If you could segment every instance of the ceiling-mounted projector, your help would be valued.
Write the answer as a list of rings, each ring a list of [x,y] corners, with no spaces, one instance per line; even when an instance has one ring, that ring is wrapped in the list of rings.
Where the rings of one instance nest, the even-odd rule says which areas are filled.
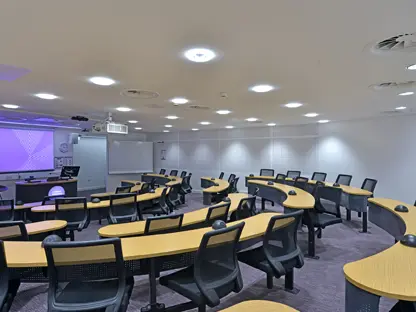
[[[128,126],[127,126],[123,124],[113,122],[111,113],[109,113],[107,119],[103,122],[94,124],[92,128],[93,132],[98,133],[103,133],[108,132],[106,133],[123,134],[128,134]]]

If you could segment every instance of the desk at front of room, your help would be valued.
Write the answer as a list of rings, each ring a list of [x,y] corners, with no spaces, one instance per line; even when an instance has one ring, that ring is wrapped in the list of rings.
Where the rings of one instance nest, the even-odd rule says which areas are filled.
[[[64,194],[69,197],[77,197],[77,178],[71,178],[73,179],[63,180],[50,181],[44,180],[38,180],[30,182],[23,181],[19,181],[15,183],[16,191],[16,202],[21,201],[24,203],[29,203],[42,201],[45,196],[52,195],[56,189],[56,193],[62,194],[62,192],[58,192],[62,189],[64,190]]]

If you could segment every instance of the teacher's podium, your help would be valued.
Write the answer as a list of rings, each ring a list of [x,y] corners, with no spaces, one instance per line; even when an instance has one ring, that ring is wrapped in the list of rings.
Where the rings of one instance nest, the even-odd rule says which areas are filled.
[[[39,202],[43,200],[45,196],[58,195],[62,195],[64,194],[68,197],[77,197],[77,178],[72,178],[63,180],[62,179],[53,181],[43,180],[36,180],[29,182],[23,181],[19,181],[15,183],[16,191],[16,201],[22,201],[23,203],[34,202]]]

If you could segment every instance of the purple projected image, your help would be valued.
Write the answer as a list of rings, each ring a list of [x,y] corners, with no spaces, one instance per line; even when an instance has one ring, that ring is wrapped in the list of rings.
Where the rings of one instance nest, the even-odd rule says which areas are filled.
[[[24,172],[31,171],[54,170],[54,165],[53,136],[53,131],[32,130],[18,129],[0,128],[0,138],[1,142],[0,149],[0,173],[9,172]]]

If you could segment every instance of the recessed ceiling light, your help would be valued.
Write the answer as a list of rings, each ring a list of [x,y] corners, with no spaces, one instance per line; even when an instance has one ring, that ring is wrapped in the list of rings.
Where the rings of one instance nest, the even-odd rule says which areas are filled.
[[[303,116],[307,117],[312,118],[315,117],[316,117],[320,114],[313,112],[312,113],[308,113]]]
[[[208,121],[203,121],[199,123],[202,125],[209,125],[212,123]]]
[[[276,123],[269,123],[266,125],[271,127],[273,126],[276,126]]]
[[[195,131],[199,131],[199,129],[197,128],[193,128],[190,130]]]
[[[413,92],[404,92],[397,95],[401,96],[405,96],[412,95],[415,93]]]
[[[115,84],[115,80],[112,79],[107,77],[92,77],[88,79],[91,83],[102,86],[109,86]]]
[[[265,85],[261,84],[263,85],[256,85],[250,88],[251,91],[258,93],[262,93],[269,92],[275,89],[275,87],[270,85],[264,84]]]
[[[142,128],[140,127],[136,127],[133,129],[138,130],[142,130]]]
[[[233,129],[235,127],[233,126],[232,126],[228,125],[230,126],[225,126],[225,128],[229,129]]]
[[[36,97],[47,100],[53,100],[58,98],[59,97],[53,94],[45,93],[38,93],[34,95],[36,96]]]
[[[127,107],[119,107],[115,109],[121,112],[128,112],[132,110],[131,108]]]
[[[231,114],[230,113],[232,112],[229,110],[219,110],[215,112],[218,114],[223,115]]]
[[[163,130],[164,134],[165,133],[171,132],[168,130]]]
[[[284,105],[285,107],[290,108],[297,108],[303,106],[303,104],[301,103],[295,102],[291,102],[293,103],[288,103]]]
[[[172,98],[170,101],[175,104],[178,105],[185,104],[189,102],[189,100],[185,98],[179,97],[175,98]]]
[[[179,117],[174,115],[170,115],[165,117],[165,118],[172,120],[178,119]]]
[[[205,48],[193,48],[186,51],[185,50],[184,56],[189,60],[193,62],[202,63],[208,62],[212,60],[216,57],[216,53],[212,50]]]
[[[165,125],[166,128],[171,128],[173,126],[171,125]]]
[[[128,123],[135,124],[139,122],[136,120],[129,120]]]
[[[258,120],[258,118],[252,117],[245,119],[246,121],[250,122],[254,122]]]
[[[416,70],[416,64],[415,64],[408,66],[407,69],[410,70]]]
[[[11,109],[15,109],[19,108],[19,106],[14,104],[4,104],[2,105],[4,108]]]
[[[328,120],[319,120],[318,123],[327,123],[330,121]]]
[[[408,107],[402,106],[394,108],[397,110],[404,110]]]

